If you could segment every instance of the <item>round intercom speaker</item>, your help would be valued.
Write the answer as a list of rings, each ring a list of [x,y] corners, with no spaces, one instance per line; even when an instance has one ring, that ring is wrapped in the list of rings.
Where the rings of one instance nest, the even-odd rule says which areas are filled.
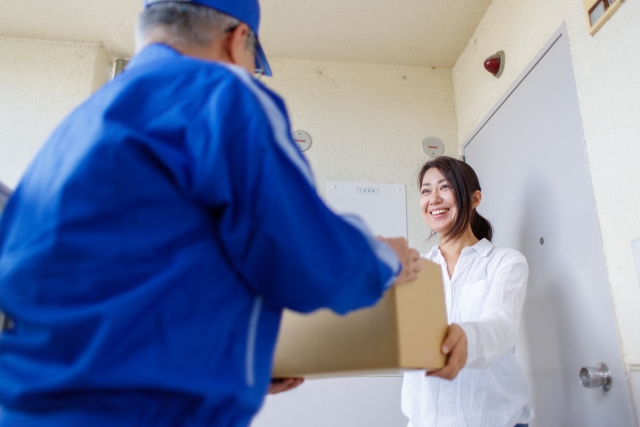
[[[429,137],[424,139],[422,143],[422,150],[428,157],[435,158],[441,156],[444,152],[444,144],[442,140],[436,137]]]
[[[312,142],[311,137],[307,132],[301,130],[297,130],[292,133],[292,136],[299,149],[303,152],[308,150],[310,147]]]

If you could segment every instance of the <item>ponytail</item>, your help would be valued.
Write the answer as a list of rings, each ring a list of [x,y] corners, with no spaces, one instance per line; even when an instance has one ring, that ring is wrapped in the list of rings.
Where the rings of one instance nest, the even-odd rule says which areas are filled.
[[[493,228],[491,224],[488,220],[483,217],[474,209],[472,214],[471,227],[472,231],[474,235],[478,240],[487,239],[488,241],[492,241],[493,233]]]

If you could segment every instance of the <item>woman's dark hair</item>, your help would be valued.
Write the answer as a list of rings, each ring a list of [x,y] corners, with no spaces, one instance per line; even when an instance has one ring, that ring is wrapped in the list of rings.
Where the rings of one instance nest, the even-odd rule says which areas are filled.
[[[493,236],[493,228],[490,222],[479,214],[472,206],[472,197],[475,191],[481,191],[479,180],[474,170],[467,164],[454,158],[446,156],[442,156],[429,161],[421,168],[418,179],[418,188],[422,188],[422,183],[424,176],[429,169],[433,168],[438,169],[443,176],[448,180],[452,187],[455,197],[458,214],[450,230],[443,236],[447,239],[454,239],[462,235],[470,225],[473,233],[479,240],[486,239],[491,241]]]

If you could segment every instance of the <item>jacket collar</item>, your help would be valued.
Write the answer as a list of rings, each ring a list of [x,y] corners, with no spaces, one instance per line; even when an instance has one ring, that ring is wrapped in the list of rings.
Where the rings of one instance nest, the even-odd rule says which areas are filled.
[[[145,47],[138,53],[137,53],[127,65],[127,69],[131,69],[154,61],[171,58],[177,58],[183,55],[179,52],[166,44],[155,43]]]

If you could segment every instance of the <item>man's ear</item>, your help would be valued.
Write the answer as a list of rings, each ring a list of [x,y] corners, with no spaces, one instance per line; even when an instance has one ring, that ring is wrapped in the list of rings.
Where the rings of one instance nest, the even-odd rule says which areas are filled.
[[[246,55],[247,38],[249,34],[249,29],[248,25],[244,23],[240,23],[233,31],[229,33],[225,41],[227,51],[230,59],[233,64],[245,67]]]
[[[482,195],[481,191],[477,190],[476,190],[472,196],[472,207],[473,209],[477,208],[480,204],[482,199]]]

